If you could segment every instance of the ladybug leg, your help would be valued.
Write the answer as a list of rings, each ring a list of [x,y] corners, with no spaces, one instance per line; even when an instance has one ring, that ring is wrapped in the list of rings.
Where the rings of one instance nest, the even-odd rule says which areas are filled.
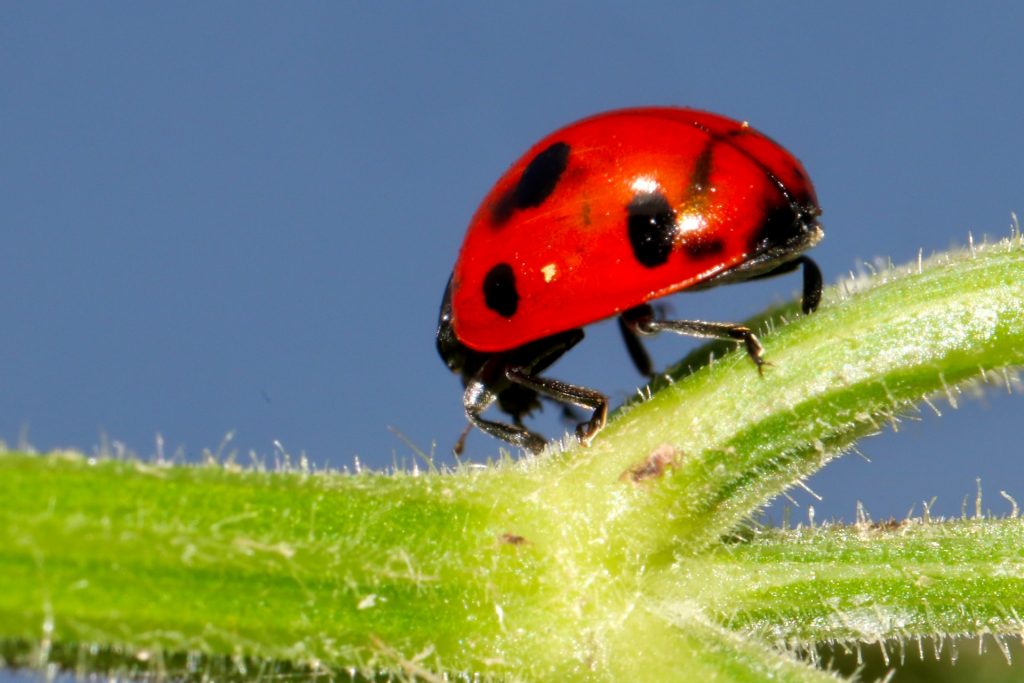
[[[650,379],[653,375],[651,358],[644,347],[639,334],[630,321],[637,318],[654,318],[653,310],[649,305],[645,304],[629,310],[618,316],[619,328],[631,359],[640,374]]]
[[[820,269],[814,261],[806,256],[801,256],[794,260],[803,266],[802,274],[803,278],[802,309],[805,314],[813,312],[818,306],[821,300],[823,289],[823,278]]]
[[[507,381],[526,388],[555,401],[592,410],[593,414],[589,420],[579,423],[576,429],[576,437],[586,446],[603,427],[607,418],[608,398],[594,390],[538,375],[548,367],[559,357],[583,339],[583,331],[578,329],[565,332],[521,348],[509,356],[504,368],[504,376]]]
[[[554,400],[590,409],[594,411],[590,420],[580,423],[576,429],[576,436],[584,446],[589,445],[592,439],[605,425],[608,408],[608,398],[601,393],[588,388],[570,384],[557,380],[532,375],[529,368],[521,366],[506,367],[505,373],[508,380],[531,389]]]
[[[642,311],[638,311],[637,317],[626,318],[626,324],[633,328],[638,335],[649,336],[665,331],[703,338],[730,339],[743,343],[749,356],[757,366],[759,373],[763,373],[763,347],[755,334],[747,327],[739,324],[680,320],[658,320],[652,316],[641,316]]]
[[[598,409],[598,399],[603,402],[604,407],[599,416],[597,412],[591,420],[577,428],[577,436],[587,426],[585,435],[587,442],[603,425],[608,403],[604,396],[590,390],[535,376],[584,338],[583,330],[574,329],[533,342],[503,354],[491,356],[467,381],[463,401],[467,417],[472,424],[488,434],[535,453],[543,450],[547,440],[522,426],[522,405],[501,403],[515,385],[562,402]],[[482,413],[496,401],[514,418],[512,424],[483,419]]]
[[[463,401],[466,414],[470,423],[486,433],[514,445],[535,453],[542,451],[546,443],[544,438],[522,426],[493,421],[484,419],[481,415],[497,398],[497,393],[488,386],[492,383],[486,380],[487,376],[500,373],[504,370],[499,360],[495,359],[485,365],[477,375],[468,381],[464,394]],[[465,440],[460,437],[460,445]]]
[[[788,273],[802,266],[803,268],[802,310],[804,314],[809,314],[815,311],[820,302],[823,290],[823,278],[820,269],[814,261],[808,257],[802,255],[752,279],[760,279]]]

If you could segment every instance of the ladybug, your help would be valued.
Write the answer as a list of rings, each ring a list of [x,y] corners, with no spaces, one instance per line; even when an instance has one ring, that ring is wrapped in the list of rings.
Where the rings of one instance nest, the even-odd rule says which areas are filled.
[[[800,162],[780,145],[748,125],[719,115],[686,108],[654,107],[610,111],[572,123],[537,142],[497,181],[473,216],[442,300],[436,339],[438,351],[449,368],[461,376],[465,388],[463,402],[470,426],[536,453],[547,441],[523,425],[523,417],[539,406],[539,397],[592,410],[592,416],[575,429],[579,441],[586,446],[605,425],[609,399],[597,391],[544,376],[544,370],[584,338],[583,326],[616,315],[630,357],[642,375],[652,376],[651,361],[640,338],[666,331],[698,337],[730,339],[742,344],[760,372],[764,363],[761,343],[748,327],[731,323],[660,319],[649,301],[672,293],[786,273],[803,267],[802,310],[810,314],[819,304],[823,280],[818,266],[803,253],[823,238],[815,189]],[[511,422],[492,421],[481,416],[495,401]]]

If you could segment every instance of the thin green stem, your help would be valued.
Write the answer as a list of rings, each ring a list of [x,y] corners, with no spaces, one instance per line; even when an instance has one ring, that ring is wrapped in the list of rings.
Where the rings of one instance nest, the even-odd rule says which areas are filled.
[[[887,523],[767,531],[751,543],[733,545],[707,558],[708,567],[695,563],[677,566],[675,589],[690,597],[687,587],[695,581],[684,577],[714,572],[720,590],[708,597],[709,608],[730,626],[791,647],[809,648],[815,642],[838,640],[872,642],[932,636],[936,634],[1020,634],[1024,626],[1024,524],[1017,518],[1000,520],[986,519],[928,522],[921,519]]]

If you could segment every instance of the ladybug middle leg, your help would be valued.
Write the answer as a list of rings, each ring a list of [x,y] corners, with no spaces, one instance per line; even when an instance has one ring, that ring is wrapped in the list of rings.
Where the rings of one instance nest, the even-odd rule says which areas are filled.
[[[665,331],[703,338],[728,339],[743,343],[748,354],[758,368],[759,372],[763,372],[763,347],[755,334],[747,327],[739,324],[698,321],[676,320],[663,320],[657,319],[651,306],[644,303],[621,314],[620,318],[624,329],[628,330],[632,337],[649,336]],[[635,340],[639,343],[639,337]]]
[[[604,425],[607,417],[608,401],[604,395],[591,389],[538,375],[583,338],[583,331],[577,329],[555,335],[523,346],[509,352],[491,356],[467,382],[464,397],[464,405],[469,421],[486,433],[533,452],[540,452],[547,443],[544,438],[522,426],[519,414],[513,414],[513,424],[483,419],[482,414],[487,408],[517,387],[521,387],[554,400],[593,410],[592,418],[577,425],[576,436],[585,446]]]
[[[746,350],[761,372],[764,364],[762,347],[756,336],[749,328],[738,324],[695,321],[680,321],[658,320],[652,307],[647,303],[621,313],[618,319],[620,329],[629,354],[641,375],[653,378],[651,358],[642,344],[641,337],[656,334],[661,331],[669,331],[696,337],[730,339],[744,343]],[[761,279],[791,272],[802,266],[803,277],[801,307],[804,314],[809,314],[816,310],[820,302],[823,290],[823,277],[817,264],[808,257],[802,255],[766,272],[749,279]]]

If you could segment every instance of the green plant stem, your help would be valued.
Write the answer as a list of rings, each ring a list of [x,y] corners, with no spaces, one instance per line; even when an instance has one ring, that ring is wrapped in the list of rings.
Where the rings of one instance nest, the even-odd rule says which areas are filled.
[[[685,672],[731,672],[728,680],[761,681],[766,671],[777,671],[782,680],[815,681],[819,675],[800,663],[691,614],[649,603],[639,586],[572,586],[559,557],[547,557],[529,540],[517,544],[488,522],[488,512],[465,498],[480,494],[480,474],[447,475],[442,491],[423,486],[423,478],[230,472],[212,467],[155,467],[133,462],[91,461],[78,456],[40,457],[9,453],[0,457],[0,481],[11,484],[4,514],[0,573],[6,585],[20,588],[0,592],[0,623],[6,638],[102,643],[136,652],[199,651],[399,670],[530,671],[531,677],[580,676],[596,670],[617,679],[639,666],[657,680],[673,680]],[[597,617],[581,629],[577,619],[588,612]],[[580,594],[608,601],[587,606]],[[386,520],[372,513],[385,502]]]
[[[1024,612],[1024,604],[1010,590],[1019,578],[1017,563],[1005,563],[1007,583],[956,581],[954,568],[937,575],[935,592],[896,589],[900,570],[918,578],[926,564],[953,564],[941,551],[972,523],[936,540],[933,555],[895,552],[890,567],[879,561],[860,574],[841,556],[800,563],[781,559],[807,539],[782,535],[772,542],[721,542],[761,506],[912,402],[939,391],[956,401],[959,383],[1003,378],[998,370],[1024,362],[1024,254],[1017,239],[974,251],[938,257],[918,273],[914,266],[829,290],[818,314],[795,317],[790,307],[770,314],[763,340],[770,366],[761,378],[744,355],[735,352],[672,383],[647,400],[622,410],[590,448],[554,449],[541,457],[501,461],[488,468],[392,475],[245,471],[230,467],[180,467],[67,456],[0,456],[0,639],[55,644],[96,643],[146,657],[184,651],[419,675],[441,672],[547,679],[558,677],[610,679],[645,670],[663,680],[690,680],[692,671],[721,680],[757,680],[767,670],[792,681],[821,680],[820,672],[750,637],[797,644],[858,636],[839,627],[858,611],[916,600],[945,600],[941,610],[919,609],[912,630],[885,629],[881,618],[872,633],[978,633],[978,614]],[[986,555],[990,568],[1021,546],[1008,531]],[[1004,633],[1015,623],[1005,618],[985,628]],[[809,614],[817,618],[803,631],[797,621]]]
[[[613,422],[593,452],[595,459],[587,484],[609,479],[663,443],[673,445],[682,459],[672,478],[644,501],[633,501],[626,516],[612,513],[622,526],[640,526],[639,520],[654,514],[668,516],[679,542],[671,547],[699,550],[733,529],[738,522],[803,477],[810,475],[864,434],[874,432],[891,417],[927,396],[941,391],[955,402],[959,383],[969,379],[1002,379],[989,371],[1024,362],[1024,262],[1017,247],[1004,243],[979,252],[937,257],[919,275],[914,267],[860,282],[861,291],[853,298],[833,288],[818,313],[778,328],[764,338],[766,356],[772,364],[762,377],[751,371],[748,359],[736,353],[659,392],[654,400],[635,405],[624,418]],[[645,555],[664,546],[665,529],[661,526],[649,536],[630,537],[629,553]]]
[[[874,525],[869,523],[765,531],[751,542],[731,545],[707,557],[707,564],[682,562],[661,578],[675,590],[690,598],[710,573],[716,577],[716,590],[708,594],[704,605],[732,628],[755,633],[767,641],[793,648],[809,649],[815,642],[838,641],[881,642],[968,632],[975,635],[1021,633],[1024,622],[1024,527],[1019,518],[928,522],[920,519]]]

